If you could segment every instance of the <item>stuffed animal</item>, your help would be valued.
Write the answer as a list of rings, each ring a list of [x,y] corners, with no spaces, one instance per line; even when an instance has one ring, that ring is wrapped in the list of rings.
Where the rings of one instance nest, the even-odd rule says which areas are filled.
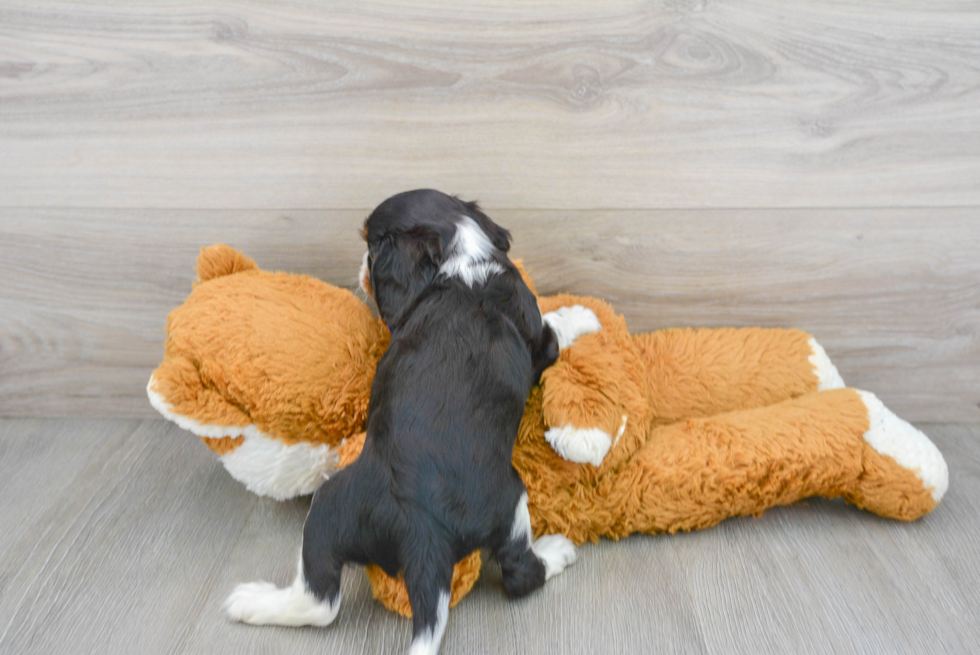
[[[538,299],[542,313],[591,308],[602,327],[566,347],[529,396],[512,461],[525,482],[534,535],[562,533],[575,542],[709,527],[729,517],[761,514],[765,509],[813,496],[838,497],[884,517],[911,521],[933,510],[947,489],[948,471],[941,453],[923,433],[893,414],[873,394],[846,388],[824,350],[806,332],[778,329],[672,329],[630,336],[624,319],[601,300],[562,294]],[[199,281],[184,304],[168,315],[165,357],[146,387],[152,405],[166,417],[200,437],[220,458],[230,474],[255,493],[281,499],[311,493],[327,476],[359,455],[374,369],[389,341],[387,329],[354,294],[309,277],[260,271],[253,261],[230,247],[218,245],[203,249],[198,261]],[[408,617],[410,609],[403,582],[370,565],[367,570],[375,596],[391,609]],[[478,551],[456,564],[451,603],[457,603],[477,579],[481,563]]]

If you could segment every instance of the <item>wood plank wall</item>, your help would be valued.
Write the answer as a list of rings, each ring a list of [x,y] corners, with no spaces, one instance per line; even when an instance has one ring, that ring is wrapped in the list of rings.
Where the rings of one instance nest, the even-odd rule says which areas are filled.
[[[475,199],[515,234],[515,254],[526,259],[544,293],[562,290],[605,297],[625,314],[634,332],[679,325],[793,325],[816,333],[850,384],[874,391],[901,415],[917,421],[978,421],[980,416],[980,13],[971,2],[765,1],[557,2],[157,2],[95,3],[9,0],[0,5],[0,416],[152,416],[142,387],[161,355],[165,315],[189,292],[198,247],[222,240],[243,249],[263,266],[314,274],[334,284],[353,286],[361,250],[355,229],[373,205],[398,190],[428,185]]]

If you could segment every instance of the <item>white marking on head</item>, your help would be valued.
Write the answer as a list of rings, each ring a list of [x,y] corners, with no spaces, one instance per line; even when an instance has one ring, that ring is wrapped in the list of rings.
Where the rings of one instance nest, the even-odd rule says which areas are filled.
[[[558,341],[559,348],[564,349],[572,345],[576,339],[584,335],[600,331],[603,327],[593,311],[580,305],[574,305],[559,308],[542,316],[542,320],[551,327]]]
[[[824,349],[813,337],[809,338],[808,343],[811,349],[811,354],[808,359],[818,380],[818,391],[833,389],[844,388],[845,384],[841,376]]]
[[[510,537],[510,541],[514,542],[524,540],[530,548],[531,541],[531,525],[529,511],[527,502],[528,498],[526,492],[524,492],[517,503]]]
[[[448,256],[443,260],[439,273],[448,277],[457,277],[471,287],[476,283],[484,283],[491,274],[503,273],[504,268],[491,257],[498,251],[484,232],[472,218],[464,215],[456,226],[456,234],[447,249]]]
[[[371,296],[370,272],[368,266],[369,252],[367,249],[363,256],[358,278],[360,288],[369,296]]]
[[[226,600],[224,607],[229,619],[255,625],[311,626],[327,626],[337,617],[341,599],[340,592],[332,603],[328,600],[320,601],[308,590],[303,573],[302,555],[299,561],[297,575],[292,585],[286,588],[277,588],[274,584],[266,582],[257,582],[241,584],[236,587]]]
[[[436,624],[431,628],[427,628],[421,632],[417,638],[413,640],[410,648],[409,655],[437,655],[447,624],[450,599],[449,591],[441,591],[438,602]]]
[[[865,441],[881,454],[889,456],[903,467],[911,471],[922,480],[925,488],[931,490],[932,498],[938,503],[948,488],[948,467],[940,451],[926,435],[893,413],[871,392],[857,391],[867,409],[870,427],[864,435]]]

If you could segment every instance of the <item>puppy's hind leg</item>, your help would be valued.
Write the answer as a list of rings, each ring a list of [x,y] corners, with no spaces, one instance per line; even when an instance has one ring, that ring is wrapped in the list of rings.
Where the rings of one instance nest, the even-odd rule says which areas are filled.
[[[311,626],[327,626],[336,618],[340,603],[339,581],[341,567],[337,567],[335,593],[331,594],[318,593],[320,585],[311,585],[307,577],[309,568],[301,552],[296,576],[291,586],[282,589],[269,582],[253,582],[238,585],[224,602],[228,619],[256,625]]]
[[[225,608],[229,619],[257,625],[312,626],[327,626],[336,618],[340,604],[340,583],[344,560],[340,553],[345,552],[338,535],[352,533],[349,527],[354,518],[349,512],[343,511],[351,505],[343,502],[350,490],[346,469],[333,479],[326,482],[316,493],[304,526],[303,543],[296,576],[291,586],[281,589],[268,582],[253,582],[239,585],[226,599]]]
[[[576,549],[573,543],[562,535],[545,535],[532,543],[530,517],[527,505],[527,496],[526,492],[521,495],[514,512],[514,518],[509,537],[504,544],[495,550],[495,555],[501,566],[504,587],[509,596],[517,598],[526,595],[542,586],[546,580],[560,573],[577,559]]]

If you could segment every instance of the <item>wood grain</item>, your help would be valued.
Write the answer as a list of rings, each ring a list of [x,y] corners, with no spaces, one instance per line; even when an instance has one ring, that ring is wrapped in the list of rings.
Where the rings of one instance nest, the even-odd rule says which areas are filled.
[[[55,494],[47,511],[41,513],[3,561],[4,575],[9,581],[0,600],[0,651],[15,653],[165,652],[161,644],[177,644],[203,610],[200,590],[208,588],[249,515],[251,499],[229,479],[214,459],[189,456],[192,443],[179,431],[158,421],[142,423],[108,448],[104,447],[105,434],[119,422],[79,424],[73,420],[48,425],[59,431],[73,430],[72,438],[96,453],[66,489]],[[29,478],[40,496],[59,491],[62,481],[35,474]],[[73,456],[68,451],[48,453],[39,461],[20,459],[20,464],[42,464]],[[34,436],[23,432],[7,438],[30,439]]]
[[[515,211],[490,209],[490,214],[515,234],[514,255],[525,259],[542,293],[565,291],[604,298],[626,317],[633,332],[680,326],[758,325],[802,328],[818,336],[848,383],[875,392],[895,411],[910,420],[980,420],[980,217],[974,209],[838,210]],[[366,211],[6,210],[0,223],[0,405],[2,416],[154,416],[143,391],[148,376],[161,359],[166,314],[181,303],[191,289],[199,247],[221,241],[241,248],[265,268],[312,274],[339,286],[354,287],[363,245],[356,233]]]
[[[451,613],[442,653],[612,654],[649,652],[704,653],[971,652],[980,637],[974,609],[980,604],[980,572],[974,546],[980,538],[980,425],[920,425],[948,457],[951,487],[939,508],[912,524],[888,521],[837,502],[815,500],[771,511],[760,518],[732,519],[706,531],[668,536],[639,536],[582,547],[579,562],[524,601],[509,601],[502,592],[498,568],[488,562],[474,591]],[[308,500],[278,502],[256,498],[231,479],[198,440],[164,421],[0,419],[0,490],[9,501],[0,510],[0,652],[28,655],[66,652],[115,654],[331,652],[359,654],[404,652],[410,640],[410,623],[384,610],[371,599],[365,577],[354,567],[345,571],[338,622],[326,629],[259,628],[226,622],[219,606],[236,583],[261,578],[284,584],[292,577]]]
[[[81,3],[71,0],[11,0],[0,7],[0,206],[155,208],[346,208],[371,206],[397,190],[429,185],[512,208],[623,208],[960,206],[980,204],[980,14],[972,2],[904,3],[826,0],[792,4],[757,1],[485,2],[464,7],[436,2],[176,2]]]

